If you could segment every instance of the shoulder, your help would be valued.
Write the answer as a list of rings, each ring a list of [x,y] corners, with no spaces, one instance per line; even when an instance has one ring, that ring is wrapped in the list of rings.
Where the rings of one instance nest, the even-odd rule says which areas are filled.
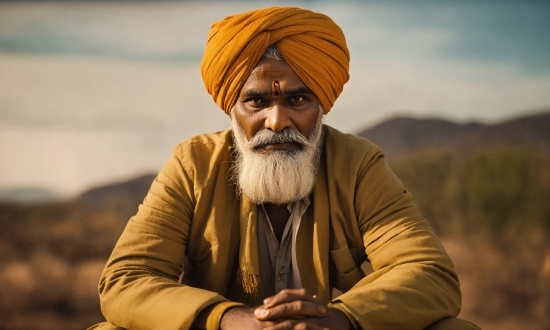
[[[379,147],[367,139],[351,134],[341,132],[335,128],[325,125],[325,152],[328,159],[339,160],[347,159],[350,162],[361,162],[369,158],[374,157],[382,153]]]
[[[227,130],[210,133],[200,134],[192,137],[182,142],[175,147],[173,151],[174,155],[179,158],[184,158],[188,156],[204,153],[210,154],[217,153],[229,152],[232,147],[232,137],[231,130],[227,128]]]
[[[231,163],[231,156],[233,149],[232,138],[232,134],[230,129],[222,131],[197,135],[182,142],[173,149],[171,161],[179,164],[189,175],[194,176],[197,180],[202,177],[207,178],[212,171],[227,171]]]
[[[194,136],[182,142],[178,146],[183,148],[190,147],[199,147],[203,145],[232,145],[232,136],[231,129],[226,129],[226,130],[210,133],[205,133]]]

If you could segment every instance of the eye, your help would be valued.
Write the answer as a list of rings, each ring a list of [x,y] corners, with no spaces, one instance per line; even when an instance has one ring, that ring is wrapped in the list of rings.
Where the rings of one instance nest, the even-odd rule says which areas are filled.
[[[266,99],[265,99],[261,97],[251,97],[245,101],[245,103],[252,107],[258,108],[263,107],[265,107],[267,103]]]
[[[289,103],[292,105],[298,105],[302,104],[305,100],[303,96],[298,95],[294,95],[294,96],[289,97]]]

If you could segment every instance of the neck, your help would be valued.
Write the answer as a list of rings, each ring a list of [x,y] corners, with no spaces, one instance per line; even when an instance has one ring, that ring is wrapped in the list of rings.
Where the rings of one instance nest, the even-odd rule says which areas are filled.
[[[269,203],[265,203],[261,205],[265,211],[273,229],[275,236],[280,244],[284,230],[290,216],[290,213],[287,208],[287,205],[282,205]]]

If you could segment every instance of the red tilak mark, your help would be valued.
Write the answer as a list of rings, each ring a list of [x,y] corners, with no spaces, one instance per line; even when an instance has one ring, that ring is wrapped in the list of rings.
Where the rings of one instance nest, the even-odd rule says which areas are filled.
[[[272,95],[279,96],[281,93],[279,82],[280,81],[275,80],[272,84],[272,89],[271,91]]]

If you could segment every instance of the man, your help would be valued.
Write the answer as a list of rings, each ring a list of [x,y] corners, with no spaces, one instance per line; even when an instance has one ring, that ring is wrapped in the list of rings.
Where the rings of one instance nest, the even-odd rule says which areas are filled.
[[[201,135],[180,144],[154,182],[138,213],[129,222],[106,266],[99,285],[102,310],[108,322],[92,328],[160,329],[215,328],[230,329],[380,329],[394,328],[423,329],[437,322],[433,327],[461,327],[469,324],[454,318],[460,310],[460,289],[452,262],[400,182],[386,165],[381,150],[367,141],[338,131],[321,123],[323,115],[329,112],[348,79],[349,55],[342,30],[327,16],[302,9],[273,7],[232,16],[213,24],[202,63],[202,74],[205,86],[216,102],[231,118],[231,130]],[[360,266],[368,257],[374,272],[366,277]],[[332,288],[337,288],[344,293],[332,300]]]

